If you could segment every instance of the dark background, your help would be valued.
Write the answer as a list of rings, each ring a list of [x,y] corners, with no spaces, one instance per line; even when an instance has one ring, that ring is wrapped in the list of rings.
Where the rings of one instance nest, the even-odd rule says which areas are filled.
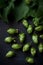
[[[16,56],[12,58],[5,58],[5,54],[10,50],[14,50],[12,49],[11,46],[11,44],[7,44],[4,42],[4,38],[8,36],[9,36],[7,32],[6,31],[9,27],[13,27],[19,29],[19,32],[25,32],[26,36],[26,40],[23,44],[23,45],[27,42],[31,42],[31,35],[27,34],[26,30],[22,24],[20,23],[22,22],[17,23],[19,22],[12,22],[11,24],[11,22],[8,24],[4,23],[1,19],[0,21],[0,65],[28,65],[30,64],[26,63],[25,58],[27,56],[31,56],[30,53],[31,52],[23,53],[20,49],[19,51],[15,51],[14,49],[15,53],[16,53]],[[37,53],[35,57],[34,56],[35,61],[34,65],[43,65],[43,53],[41,54],[38,52],[37,45],[34,45],[34,43],[32,43],[32,46],[35,46],[37,50]],[[18,35],[15,36],[17,40],[17,43],[19,43],[18,39]],[[32,24],[32,21],[31,23],[29,19],[29,23]],[[41,43],[42,41],[43,43],[43,41],[39,39]],[[37,32],[37,34],[38,34],[38,33]]]

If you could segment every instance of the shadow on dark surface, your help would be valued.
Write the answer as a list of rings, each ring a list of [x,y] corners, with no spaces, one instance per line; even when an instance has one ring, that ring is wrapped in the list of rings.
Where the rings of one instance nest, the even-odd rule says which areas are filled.
[[[5,58],[5,53],[6,55],[7,51],[12,50],[14,49],[12,49],[10,44],[6,44],[4,41],[4,38],[8,36],[9,36],[7,32],[6,31],[9,27],[13,27],[19,29],[19,32],[25,32],[26,36],[26,40],[24,44],[23,42],[23,46],[26,42],[31,42],[31,35],[29,35],[26,31],[26,30],[22,24],[20,23],[22,22],[17,23],[19,22],[15,22],[7,24],[5,24],[1,19],[0,22],[0,65],[31,65],[33,64],[30,64],[26,63],[25,58],[26,56],[30,56],[29,51],[28,53],[24,53],[20,50],[16,52],[16,57],[12,58],[14,57],[10,58]],[[41,54],[40,55],[38,51],[37,50],[37,54],[34,58],[35,60],[35,64],[34,65],[43,65],[43,53]],[[17,43],[21,43],[18,41],[18,38],[17,41]],[[43,42],[43,41],[40,40],[40,42]],[[34,46],[33,42],[32,45]],[[31,22],[30,24],[32,24]],[[18,37],[17,35],[16,39],[17,37]],[[30,22],[30,21],[29,20],[29,22]],[[37,49],[37,46],[36,47]],[[14,51],[15,53],[15,50]]]

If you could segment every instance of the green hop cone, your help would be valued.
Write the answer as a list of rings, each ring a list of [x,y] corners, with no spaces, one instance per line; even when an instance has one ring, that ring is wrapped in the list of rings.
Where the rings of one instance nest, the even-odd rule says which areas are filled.
[[[7,58],[14,56],[14,54],[15,56],[14,51],[9,51],[6,53],[6,57],[9,57]]]
[[[11,43],[14,39],[15,38],[10,37],[6,37],[4,41],[7,43]]]
[[[12,48],[16,50],[16,49],[20,49],[21,47],[21,45],[19,44],[14,44],[13,43]]]
[[[28,6],[30,4],[32,0],[24,0],[24,1]]]
[[[33,46],[31,49],[31,54],[34,56],[36,54],[36,50]]]
[[[28,43],[24,45],[23,48],[23,52],[25,52],[29,50],[30,46],[30,44]]]
[[[33,42],[36,44],[38,43],[38,38],[37,34],[33,34],[32,37]]]
[[[38,26],[39,25],[39,21],[40,19],[36,17],[34,19],[33,17],[33,22],[35,26]]]
[[[42,40],[43,38],[43,34],[39,36]]]
[[[40,53],[43,52],[43,44],[41,42],[38,46],[38,49]]]
[[[22,25],[23,23],[24,27],[28,28],[28,21],[24,19],[23,21],[22,19]]]
[[[10,28],[6,31],[10,34],[13,34],[18,33],[18,29]]]
[[[30,63],[34,63],[34,59],[31,57],[26,57],[26,62]]]
[[[43,26],[40,25],[40,26],[35,27],[35,30],[38,31],[42,31],[43,30]]]
[[[20,33],[19,35],[19,39],[21,43],[23,43],[25,39],[25,33]]]
[[[27,29],[27,31],[30,35],[32,33],[33,29],[32,25],[29,25]]]

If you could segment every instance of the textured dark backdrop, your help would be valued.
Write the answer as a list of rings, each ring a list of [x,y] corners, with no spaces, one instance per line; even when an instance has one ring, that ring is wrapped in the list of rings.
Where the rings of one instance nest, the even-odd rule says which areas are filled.
[[[14,22],[7,24],[5,24],[1,19],[0,21],[0,65],[29,65],[29,64],[25,62],[25,57],[30,55],[29,52],[27,54],[22,52],[21,50],[17,51],[16,52],[17,56],[16,54],[16,57],[12,58],[7,59],[9,58],[5,58],[5,54],[10,50],[14,50],[12,49],[11,48],[11,44],[7,44],[4,42],[4,38],[8,36],[9,36],[7,32],[5,31],[10,27],[18,28],[19,30],[19,32],[25,32],[26,34],[26,39],[25,43],[29,41],[30,43],[31,41],[31,35],[27,34],[26,30],[22,24],[20,23],[22,22],[16,23],[18,22]],[[37,50],[37,54],[34,58],[35,60],[35,64],[33,65],[43,65],[43,54],[38,53],[38,52]],[[18,38],[17,39],[18,35],[16,38],[18,43],[19,43]],[[36,47],[33,43],[31,44],[37,48],[37,45]],[[43,41],[39,39],[42,43]],[[33,22],[29,23],[32,24],[32,23]]]

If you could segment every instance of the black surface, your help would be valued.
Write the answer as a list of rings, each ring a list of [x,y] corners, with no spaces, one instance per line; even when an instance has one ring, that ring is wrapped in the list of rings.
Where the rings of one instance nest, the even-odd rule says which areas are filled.
[[[19,34],[21,32],[25,32],[26,36],[26,40],[23,44],[23,45],[27,42],[31,42],[31,35],[27,34],[26,30],[22,24],[20,23],[22,22],[16,23],[18,22],[14,22],[7,24],[5,24],[1,19],[0,22],[0,65],[28,65],[30,64],[26,63],[25,58],[27,56],[31,56],[29,50],[27,53],[23,53],[21,50],[14,52],[16,53],[16,57],[12,58],[7,59],[9,58],[5,58],[5,54],[10,50],[14,50],[11,48],[11,44],[7,44],[4,42],[4,38],[8,36],[9,36],[7,32],[6,31],[9,27],[13,27],[19,29]],[[37,55],[33,58],[35,59],[35,64],[33,65],[43,65],[43,54],[40,54],[37,49]],[[16,34],[17,43],[19,43],[18,38],[18,36]],[[35,46],[37,48],[37,45],[34,45],[34,43],[32,43],[32,46]],[[43,42],[41,39],[40,42]],[[32,25],[32,22],[31,23]],[[31,63],[31,65],[32,65],[32,64]]]

